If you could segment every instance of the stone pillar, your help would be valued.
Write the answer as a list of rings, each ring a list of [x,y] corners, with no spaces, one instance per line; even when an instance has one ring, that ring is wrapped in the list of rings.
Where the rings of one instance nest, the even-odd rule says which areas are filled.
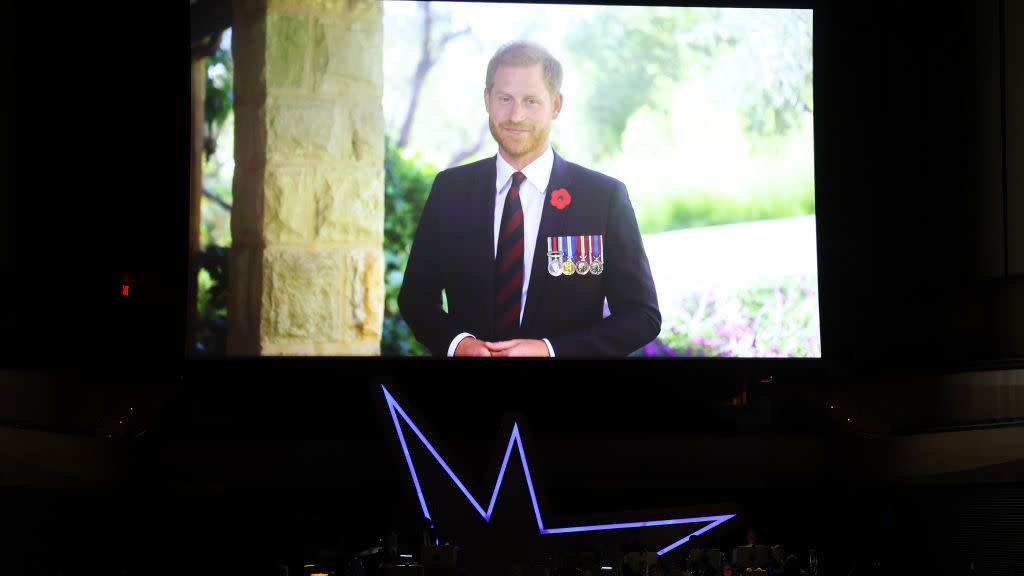
[[[382,12],[379,0],[234,0],[232,52],[235,64],[235,154],[228,318],[228,352],[232,355],[379,355],[384,303],[383,252],[384,184],[384,125],[382,105]]]

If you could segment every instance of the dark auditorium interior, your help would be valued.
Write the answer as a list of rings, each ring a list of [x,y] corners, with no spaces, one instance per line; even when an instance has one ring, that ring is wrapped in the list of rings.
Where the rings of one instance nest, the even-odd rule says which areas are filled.
[[[191,357],[186,350],[189,254],[186,149],[191,140],[183,6],[7,3],[4,230],[5,347],[0,379],[0,574],[104,574],[433,575],[708,575],[735,561],[732,574],[864,575],[869,574],[1024,575],[1024,169],[1024,5],[1012,0],[817,2],[704,3],[814,8],[815,155],[822,359],[648,359],[485,362],[379,357]],[[232,2],[189,0],[190,41],[230,24]],[[541,513],[548,526],[629,525],[595,532],[537,533]],[[493,507],[493,520],[483,523],[468,494]],[[689,524],[638,525],[669,518],[705,519]],[[132,299],[116,292],[127,274],[132,277]],[[669,553],[654,553],[692,533]]]

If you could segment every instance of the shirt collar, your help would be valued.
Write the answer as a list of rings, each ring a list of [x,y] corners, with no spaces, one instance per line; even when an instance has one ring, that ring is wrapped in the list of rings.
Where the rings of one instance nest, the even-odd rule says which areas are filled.
[[[546,191],[553,166],[554,152],[549,142],[541,156],[521,170],[530,184],[542,193]],[[511,179],[516,171],[498,152],[497,156],[496,191],[500,192]]]

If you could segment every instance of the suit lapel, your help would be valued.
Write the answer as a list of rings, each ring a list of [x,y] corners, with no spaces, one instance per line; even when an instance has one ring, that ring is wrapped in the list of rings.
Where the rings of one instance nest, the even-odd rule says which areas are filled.
[[[472,219],[479,224],[474,244],[484,248],[472,265],[479,265],[486,263],[486,273],[481,275],[484,279],[483,283],[485,308],[485,322],[493,334],[494,298],[494,249],[495,245],[494,224],[494,216],[496,197],[495,181],[496,177],[496,156],[483,164],[483,168],[478,172],[474,187],[475,209]]]
[[[542,214],[537,236],[525,309],[521,330],[525,334],[532,326],[549,283],[556,279],[547,272],[547,237],[558,236],[563,229],[566,210],[559,210],[550,203],[552,191],[562,188],[571,189],[567,163],[555,152],[551,175],[545,194]]]

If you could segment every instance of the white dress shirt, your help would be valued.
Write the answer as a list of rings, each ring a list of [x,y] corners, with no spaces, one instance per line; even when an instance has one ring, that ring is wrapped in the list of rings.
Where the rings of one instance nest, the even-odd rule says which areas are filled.
[[[520,324],[524,314],[534,255],[547,187],[549,182],[554,160],[553,151],[549,143],[543,154],[521,170],[526,179],[520,187],[519,195],[524,217],[523,225],[524,229],[524,265],[523,286],[521,296]],[[497,165],[495,187],[496,193],[494,215],[494,252],[496,258],[502,215],[506,197],[511,187],[512,177],[517,170],[508,163],[499,153],[497,157]],[[456,348],[463,339],[472,335],[468,333],[460,333],[453,340],[448,349],[448,356],[453,356]],[[549,340],[544,338],[550,356],[554,357],[554,352]]]

